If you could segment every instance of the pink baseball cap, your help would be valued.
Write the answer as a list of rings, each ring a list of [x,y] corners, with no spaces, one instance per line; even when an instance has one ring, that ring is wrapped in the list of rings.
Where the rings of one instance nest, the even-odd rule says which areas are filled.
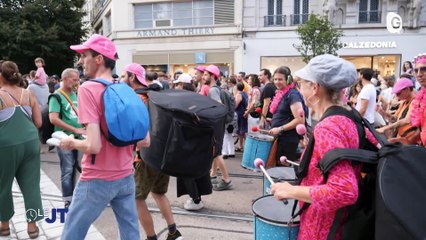
[[[214,75],[218,78],[220,77],[220,71],[218,67],[214,65],[209,65],[205,70]]]
[[[200,72],[204,72],[206,69],[206,67],[201,65],[198,66],[193,69],[200,71]]]
[[[414,85],[413,81],[407,78],[400,78],[395,84],[392,89],[392,93],[394,94],[398,94],[400,92],[404,89],[409,87],[413,87]]]
[[[148,85],[145,78],[145,70],[140,64],[132,63],[127,65],[126,65],[124,69],[126,71],[135,74],[140,83],[144,85],[144,86],[148,86]]]
[[[117,60],[118,58],[116,48],[113,42],[108,38],[104,36],[97,34],[93,34],[88,40],[80,45],[74,45],[70,46],[71,49],[79,53],[82,53],[87,50],[93,50],[106,57],[113,60]]]
[[[173,81],[173,83],[191,83],[192,79],[191,75],[184,73],[180,75],[177,80]]]

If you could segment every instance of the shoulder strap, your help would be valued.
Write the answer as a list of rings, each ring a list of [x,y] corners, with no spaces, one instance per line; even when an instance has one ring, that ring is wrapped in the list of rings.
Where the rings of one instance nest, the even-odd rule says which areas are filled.
[[[89,81],[97,82],[102,84],[106,86],[112,85],[113,83],[106,80],[99,78],[95,78],[97,79],[90,79]]]
[[[61,120],[62,116],[62,114],[61,97],[57,94],[59,93],[53,93],[49,95],[48,100],[48,105],[49,105],[50,100],[52,97],[56,99],[58,101],[60,109],[59,113],[59,117]],[[47,105],[47,107],[48,109],[49,107]]]
[[[361,149],[341,148],[337,148],[332,150],[331,150],[326,153],[321,160],[318,165],[321,171],[324,175],[337,163],[342,160],[353,160],[359,162],[371,164],[378,164],[378,156],[377,152],[366,150]]]
[[[78,116],[78,111],[74,104],[71,100],[66,92],[61,89],[59,89],[58,92],[60,92],[65,98],[71,106],[76,115]]]

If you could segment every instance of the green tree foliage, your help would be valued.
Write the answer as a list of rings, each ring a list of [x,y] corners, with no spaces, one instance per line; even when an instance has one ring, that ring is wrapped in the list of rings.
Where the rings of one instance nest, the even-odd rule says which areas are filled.
[[[34,59],[37,57],[43,57],[46,63],[45,69],[47,74],[60,74],[63,69],[67,67],[72,67],[75,53],[69,49],[70,45],[81,42],[81,38],[85,35],[87,30],[83,26],[82,18],[85,14],[83,10],[84,0],[0,0],[0,59],[16,61],[22,74],[28,73],[31,70],[35,70]]]
[[[332,23],[325,17],[313,14],[312,14],[307,22],[303,25],[299,25],[296,31],[299,36],[301,43],[300,45],[293,45],[298,51],[302,55],[304,63],[308,63],[310,59],[318,55],[326,54],[326,53],[330,54],[337,55],[337,50],[343,47],[340,39],[343,35],[342,31],[334,28]]]

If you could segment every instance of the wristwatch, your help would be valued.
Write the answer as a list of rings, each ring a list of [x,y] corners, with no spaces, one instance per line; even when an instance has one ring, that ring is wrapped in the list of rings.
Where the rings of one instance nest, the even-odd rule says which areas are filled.
[[[283,132],[284,130],[284,126],[281,126],[280,128],[280,132]]]

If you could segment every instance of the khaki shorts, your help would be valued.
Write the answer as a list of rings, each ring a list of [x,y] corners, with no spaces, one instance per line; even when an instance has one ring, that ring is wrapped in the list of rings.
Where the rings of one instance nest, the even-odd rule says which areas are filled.
[[[170,177],[162,172],[155,169],[151,167],[143,161],[139,161],[141,162],[136,163],[134,175],[136,192],[136,199],[141,199],[145,201],[150,192],[158,194],[165,194],[167,191]]]

